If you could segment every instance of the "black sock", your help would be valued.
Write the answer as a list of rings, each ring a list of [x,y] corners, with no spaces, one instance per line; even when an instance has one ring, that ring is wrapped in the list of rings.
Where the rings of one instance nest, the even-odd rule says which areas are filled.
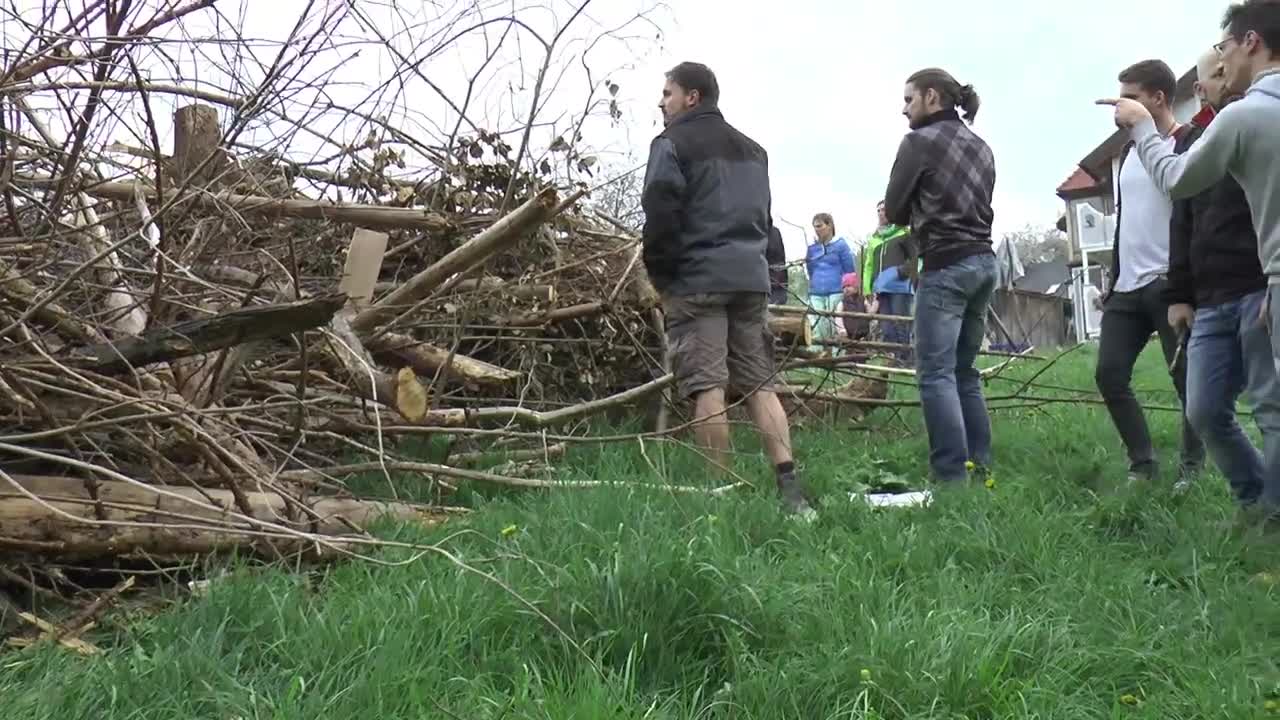
[[[787,461],[776,465],[776,472],[778,476],[789,475],[794,472],[794,461]]]

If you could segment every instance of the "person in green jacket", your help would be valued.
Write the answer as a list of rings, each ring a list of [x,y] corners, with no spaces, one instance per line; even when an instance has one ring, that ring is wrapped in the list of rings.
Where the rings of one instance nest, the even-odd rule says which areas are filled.
[[[874,297],[876,313],[911,317],[914,292],[914,284],[918,269],[918,254],[910,229],[890,223],[885,213],[884,201],[877,205],[879,226],[868,241],[860,262],[861,289],[869,307]],[[911,327],[907,321],[881,322],[883,341],[907,345],[911,344]],[[910,363],[909,351],[894,351],[895,357],[904,364]]]

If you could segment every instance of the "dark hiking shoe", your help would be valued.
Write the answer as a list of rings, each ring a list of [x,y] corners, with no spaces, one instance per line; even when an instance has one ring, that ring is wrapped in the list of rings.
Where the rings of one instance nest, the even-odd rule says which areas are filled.
[[[1125,485],[1129,488],[1134,488],[1151,484],[1158,478],[1158,465],[1153,461],[1130,466],[1127,476]]]
[[[796,477],[794,472],[778,476],[777,483],[781,503],[785,512],[792,516],[810,523],[818,516],[804,488]]]

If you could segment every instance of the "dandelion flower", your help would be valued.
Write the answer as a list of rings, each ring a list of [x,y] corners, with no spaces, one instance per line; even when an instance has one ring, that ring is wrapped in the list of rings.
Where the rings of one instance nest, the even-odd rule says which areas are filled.
[[[1120,697],[1120,702],[1125,705],[1134,706],[1140,703],[1137,697],[1131,694],[1125,694]]]
[[[995,489],[996,485],[996,481],[994,476],[988,476],[985,480],[984,484],[986,488],[990,490]]]
[[[966,461],[965,466],[967,471],[972,471],[976,468],[976,464],[970,460],[971,461]]]
[[[513,524],[503,528],[501,531],[502,536],[508,537],[516,533],[518,529],[517,525]]]
[[[870,682],[872,677],[871,671],[866,668],[860,669],[860,677],[863,682]]]

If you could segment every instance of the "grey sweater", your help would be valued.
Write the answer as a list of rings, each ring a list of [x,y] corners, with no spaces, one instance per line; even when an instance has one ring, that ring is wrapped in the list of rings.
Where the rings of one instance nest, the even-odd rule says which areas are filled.
[[[1242,186],[1250,207],[1253,225],[1259,237],[1259,258],[1271,285],[1280,284],[1280,69],[1258,75],[1244,97],[1228,106],[1218,115],[1197,143],[1180,156],[1166,149],[1153,121],[1148,121],[1133,128],[1131,133],[1143,165],[1157,186],[1175,200],[1192,197],[1210,188],[1229,174]]]

